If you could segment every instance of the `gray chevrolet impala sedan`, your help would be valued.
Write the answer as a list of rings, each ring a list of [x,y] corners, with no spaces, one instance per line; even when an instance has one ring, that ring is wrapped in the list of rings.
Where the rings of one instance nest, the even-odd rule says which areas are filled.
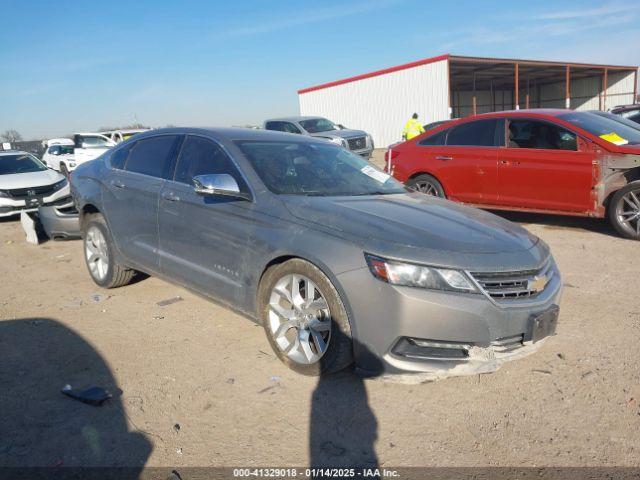
[[[72,191],[80,213],[86,263],[93,281],[104,288],[123,287],[139,271],[165,278],[216,300],[260,322],[275,353],[291,369],[309,376],[338,371],[354,363],[362,374],[423,372],[478,371],[486,364],[523,355],[555,331],[561,287],[560,275],[547,245],[522,228],[492,214],[419,193],[413,193],[357,155],[325,141],[299,135],[257,130],[174,128],[142,133],[78,168],[72,176]]]

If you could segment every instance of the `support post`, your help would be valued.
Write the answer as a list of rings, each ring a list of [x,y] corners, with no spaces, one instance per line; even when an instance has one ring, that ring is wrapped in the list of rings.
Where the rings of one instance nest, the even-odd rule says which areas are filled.
[[[515,72],[514,99],[515,109],[519,111],[519,64],[515,62]]]
[[[566,66],[565,79],[565,108],[570,109],[571,105],[570,83],[570,66],[568,65]]]
[[[476,88],[476,75],[474,71],[473,78],[473,96],[472,100],[473,110],[473,116],[477,115],[477,107]]]
[[[602,110],[606,111],[607,107],[607,99],[608,79],[608,69],[606,68],[604,69],[603,90],[603,106]]]
[[[525,107],[527,109],[531,108],[530,107],[530,81],[529,74],[527,74],[526,87]]]

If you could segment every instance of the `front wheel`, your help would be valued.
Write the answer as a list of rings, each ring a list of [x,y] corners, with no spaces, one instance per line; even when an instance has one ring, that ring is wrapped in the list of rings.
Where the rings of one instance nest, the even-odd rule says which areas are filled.
[[[618,190],[613,196],[609,205],[608,215],[611,223],[618,233],[627,238],[636,240],[640,240],[640,181],[635,181]]]
[[[353,362],[351,331],[347,313],[337,291],[325,274],[312,264],[301,259],[294,259],[270,268],[265,274],[260,284],[259,293],[259,312],[267,338],[273,350],[283,363],[293,370],[301,374],[313,376],[341,371]]]
[[[428,174],[422,174],[408,180],[406,184],[408,187],[418,192],[431,196],[445,198],[445,193],[443,188],[439,181],[434,177]]]

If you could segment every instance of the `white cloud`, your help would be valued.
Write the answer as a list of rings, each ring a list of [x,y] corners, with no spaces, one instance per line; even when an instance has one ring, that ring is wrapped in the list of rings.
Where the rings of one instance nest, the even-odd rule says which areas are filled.
[[[268,19],[263,22],[249,25],[241,26],[223,32],[215,36],[226,37],[233,37],[250,36],[269,33],[303,25],[322,22],[370,12],[394,6],[402,0],[383,0],[375,2],[364,2],[352,4],[335,5],[321,9],[301,11],[294,15],[287,15],[286,17]]]

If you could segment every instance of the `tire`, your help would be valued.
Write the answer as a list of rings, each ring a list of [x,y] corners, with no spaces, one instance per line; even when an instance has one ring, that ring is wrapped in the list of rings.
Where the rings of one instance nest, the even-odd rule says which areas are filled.
[[[303,375],[316,376],[338,372],[348,367],[353,361],[353,348],[350,325],[346,310],[338,292],[324,273],[314,265],[302,259],[293,259],[269,268],[262,278],[258,291],[258,312],[268,340],[273,350],[281,361],[291,369]],[[287,293],[290,299],[295,283],[299,291],[297,307],[286,299]],[[314,288],[314,294],[312,299],[307,298],[310,281]],[[275,309],[285,312],[287,316],[280,315]],[[325,350],[321,350],[324,341]],[[319,335],[322,341],[317,340]],[[284,329],[278,334],[280,328]],[[305,306],[311,301],[311,305]]]
[[[617,232],[623,237],[636,240],[640,240],[640,181],[635,181],[616,191],[608,205],[608,217],[610,222]]]
[[[60,172],[67,178],[69,178],[69,172],[67,167],[66,164],[62,163],[60,163]]]
[[[115,261],[112,238],[104,218],[101,214],[91,214],[84,217],[82,224],[83,249],[84,253],[85,263],[91,277],[96,284],[107,289],[120,287],[130,283],[136,273],[135,270],[130,269],[125,266],[120,264]]]
[[[432,196],[436,196],[442,198],[446,198],[444,190],[440,182],[434,177],[428,174],[422,174],[407,180],[406,186],[416,191]]]

